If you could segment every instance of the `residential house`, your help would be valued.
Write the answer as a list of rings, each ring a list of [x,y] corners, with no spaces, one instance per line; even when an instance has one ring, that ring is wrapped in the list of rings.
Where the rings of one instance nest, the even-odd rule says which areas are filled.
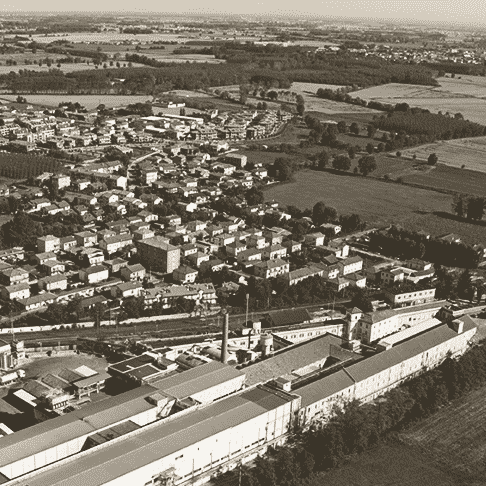
[[[77,245],[78,246],[85,247],[89,247],[93,246],[97,244],[97,235],[94,233],[89,231],[85,231],[83,232],[75,233],[74,235],[76,239]]]
[[[99,247],[105,251],[109,254],[114,253],[125,247],[133,244],[132,235],[128,234],[119,234],[111,237],[107,237],[99,243]]]
[[[20,283],[14,285],[4,286],[0,286],[0,294],[3,299],[8,300],[17,300],[24,299],[30,297],[30,286],[26,283]]]
[[[112,297],[122,299],[130,297],[139,297],[143,291],[143,287],[142,283],[134,281],[130,281],[128,282],[122,283],[112,287],[111,292]]]
[[[39,289],[44,290],[48,292],[51,292],[55,290],[67,290],[67,277],[64,275],[58,274],[60,275],[54,275],[45,277],[38,280]]]
[[[202,262],[207,261],[209,261],[210,257],[210,255],[205,253],[200,252],[198,251],[199,252],[190,255],[186,258],[197,268],[199,268]]]
[[[194,283],[198,275],[198,271],[193,269],[188,266],[181,266],[173,271],[173,281],[177,283],[185,284],[190,283]]]
[[[255,276],[260,277],[266,279],[273,278],[278,276],[289,272],[289,263],[288,263],[278,258],[270,260],[256,263],[255,262],[254,269]]]
[[[79,279],[87,284],[91,284],[100,282],[104,280],[107,280],[109,276],[109,272],[107,267],[102,265],[93,266],[79,270]]]
[[[64,273],[65,271],[65,264],[56,260],[48,260],[43,263],[42,266],[45,271],[47,275],[51,276]]]
[[[308,246],[312,247],[316,247],[323,246],[324,244],[325,237],[322,233],[316,232],[317,233],[313,233],[305,235],[305,244]]]
[[[48,261],[53,261],[57,260],[57,255],[53,252],[46,252],[44,253],[40,253],[35,255],[34,257],[38,265],[42,265]]]
[[[52,235],[48,235],[37,239],[37,248],[40,253],[53,252],[60,250],[60,238],[56,237]]]
[[[128,265],[122,268],[121,269],[121,277],[126,281],[134,281],[138,280],[139,281],[143,280],[146,274],[146,270],[144,266],[140,264],[136,264],[132,265]]]
[[[284,247],[280,245],[274,245],[263,248],[263,255],[264,259],[278,259],[285,258],[287,254],[287,248]]]

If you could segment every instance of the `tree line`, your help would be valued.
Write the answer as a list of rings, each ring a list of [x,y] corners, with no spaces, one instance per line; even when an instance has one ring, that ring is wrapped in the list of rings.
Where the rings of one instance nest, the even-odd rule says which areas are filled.
[[[369,244],[370,250],[378,252],[386,256],[405,259],[424,259],[430,262],[450,267],[471,268],[476,268],[480,260],[480,255],[472,246],[461,242],[451,242],[438,238],[428,237],[423,233],[406,230],[398,226],[392,225],[389,230],[375,232],[369,235],[370,240]]]

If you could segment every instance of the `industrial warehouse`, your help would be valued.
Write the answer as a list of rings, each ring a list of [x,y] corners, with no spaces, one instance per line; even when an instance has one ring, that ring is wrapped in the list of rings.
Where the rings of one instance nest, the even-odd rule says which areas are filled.
[[[333,406],[354,399],[370,401],[413,376],[436,366],[448,355],[457,356],[466,351],[477,329],[471,318],[465,316],[445,323],[436,321],[399,332],[380,347],[381,351],[371,355],[357,352],[347,340],[329,333],[324,333],[305,341],[278,346],[278,335],[273,346],[268,333],[261,334],[262,357],[250,362],[237,365],[229,365],[228,352],[235,345],[224,331],[221,346],[221,362],[210,360],[179,372],[170,368],[173,360],[157,355],[156,351],[143,353],[138,361],[131,358],[108,368],[109,376],[133,387],[123,393],[57,416],[20,431],[0,438],[0,484],[28,486],[66,486],[76,484],[87,486],[114,485],[178,485],[189,481],[202,484],[213,476],[264,453],[268,447],[284,443],[296,427],[307,428],[316,421],[323,422],[331,415]],[[155,367],[158,359],[165,373],[144,382],[136,372],[135,378],[120,376],[148,365]],[[185,354],[182,349],[170,356]]]

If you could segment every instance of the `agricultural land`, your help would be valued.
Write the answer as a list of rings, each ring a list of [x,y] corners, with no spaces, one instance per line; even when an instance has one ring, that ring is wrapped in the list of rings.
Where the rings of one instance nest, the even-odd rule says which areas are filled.
[[[428,157],[431,153],[436,153],[440,164],[458,168],[465,168],[473,171],[486,172],[486,137],[477,137],[473,138],[468,138],[444,141],[440,141],[413,148],[402,150],[402,155],[411,157],[415,155],[417,161],[426,161]]]
[[[404,442],[412,446],[417,446],[423,451],[432,456],[443,471],[449,472],[456,480],[456,484],[467,485],[481,485],[485,484],[486,465],[484,459],[486,452],[486,432],[484,418],[486,411],[485,395],[486,389],[482,388],[473,392],[465,398],[446,407],[401,435]]]
[[[265,191],[265,200],[275,199],[283,204],[296,206],[302,209],[312,208],[318,200],[338,209],[341,214],[357,213],[372,226],[400,224],[411,230],[419,231],[425,229],[435,236],[451,232],[461,234],[467,242],[483,241],[486,237],[486,227],[479,225],[455,220],[450,218],[452,196],[429,190],[380,181],[375,179],[315,171],[300,171],[295,176],[295,182],[271,187]]]
[[[439,87],[433,87],[392,83],[351,92],[351,96],[360,98],[368,101],[372,100],[390,104],[407,103],[412,107],[421,107],[435,113],[439,112],[462,113],[465,119],[486,125],[486,78],[477,76],[462,76],[457,78],[444,77],[438,78]]]

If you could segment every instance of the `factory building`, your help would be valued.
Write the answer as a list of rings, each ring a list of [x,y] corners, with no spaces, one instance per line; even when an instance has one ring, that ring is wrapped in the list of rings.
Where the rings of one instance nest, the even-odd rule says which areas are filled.
[[[292,430],[300,404],[300,397],[265,387],[257,387],[172,419],[158,422],[128,433],[100,446],[81,452],[52,466],[9,483],[13,485],[46,486],[70,486],[75,485],[92,486],[105,484],[113,486],[130,484],[137,485],[159,484],[160,479],[166,478],[176,485],[218,468],[230,460],[242,457],[266,446],[278,443]],[[16,436],[12,433],[0,441]],[[63,430],[59,430],[59,435],[64,435]],[[8,477],[3,466],[2,472]],[[22,448],[17,453],[22,456]],[[17,477],[21,469],[16,469]],[[32,443],[24,445],[32,447]]]
[[[324,420],[329,417],[335,404],[341,404],[350,400],[369,401],[399,385],[404,381],[428,369],[433,368],[442,362],[450,352],[453,357],[465,352],[477,330],[473,321],[467,316],[460,321],[454,321],[451,325],[445,324],[440,324],[419,334],[410,336],[405,334],[401,343],[394,343],[394,346],[369,358],[346,365],[336,372],[293,391],[302,398],[302,407],[300,411],[300,421],[302,425],[310,425],[315,419]]]
[[[423,332],[405,333],[395,339],[391,347],[370,357],[365,357],[342,348],[343,340],[337,336],[325,335],[275,351],[269,335],[259,336],[265,359],[239,369],[217,362],[200,365],[183,372],[159,379],[151,383],[29,428],[0,438],[0,483],[19,486],[82,486],[173,485],[198,482],[227,468],[230,461],[246,462],[269,446],[283,443],[295,425],[309,426],[314,420],[327,421],[335,404],[355,399],[365,402],[374,399],[407,379],[436,366],[449,354],[457,356],[466,350],[477,329],[472,319],[464,318],[432,327],[422,326]]]

